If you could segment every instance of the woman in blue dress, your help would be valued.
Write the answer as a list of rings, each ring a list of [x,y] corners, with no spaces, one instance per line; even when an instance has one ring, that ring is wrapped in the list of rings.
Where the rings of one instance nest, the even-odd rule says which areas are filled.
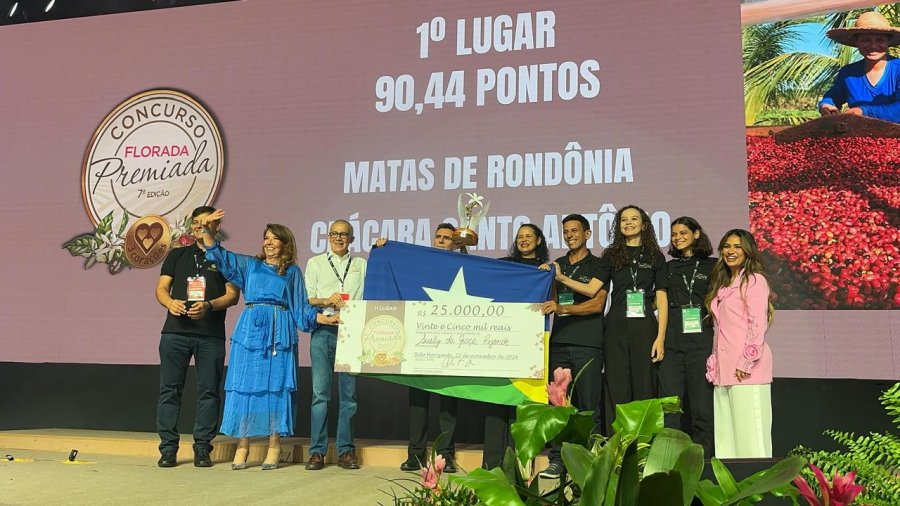
[[[207,231],[205,225],[224,216],[224,211],[218,210],[205,216],[203,237],[207,259],[214,263],[225,278],[243,290],[246,306],[239,318],[231,339],[232,343],[225,385],[225,404],[221,432],[240,439],[232,466],[236,470],[246,468],[250,437],[269,436],[268,454],[262,465],[263,470],[276,469],[280,458],[280,437],[293,434],[293,396],[297,383],[296,377],[298,330],[309,333],[319,324],[336,325],[338,316],[325,316],[309,303],[302,273],[296,262],[296,248],[293,233],[284,225],[270,224],[266,226],[261,254],[254,256],[236,254],[222,248]]]

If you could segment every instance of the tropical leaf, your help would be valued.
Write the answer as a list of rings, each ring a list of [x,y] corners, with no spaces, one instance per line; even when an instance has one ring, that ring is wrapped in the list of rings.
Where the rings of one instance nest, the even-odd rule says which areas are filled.
[[[584,447],[580,445],[574,445],[566,442],[562,444],[561,455],[568,474],[577,485],[583,489],[595,458],[599,458]]]
[[[120,226],[119,227],[117,234],[119,237],[123,237],[129,220],[128,213],[128,212],[123,210],[123,214]]]
[[[698,444],[692,444],[682,452],[675,464],[674,469],[681,474],[682,482],[682,498],[684,506],[689,506],[694,498],[704,467],[704,454],[703,447]]]
[[[675,471],[669,471],[652,474],[642,479],[640,485],[637,502],[635,504],[643,505],[666,506],[682,506],[682,479],[680,474]]]
[[[760,496],[776,488],[781,487],[789,483],[799,474],[801,469],[806,465],[806,460],[797,456],[792,456],[778,462],[770,468],[759,472],[743,480],[739,485],[740,492],[730,496],[725,504],[736,504],[743,499],[756,496]]]
[[[108,235],[111,231],[111,227],[113,219],[113,213],[111,210],[99,223],[96,228],[96,235]]]
[[[673,469],[683,451],[693,444],[689,435],[683,432],[675,429],[667,428],[663,428],[653,439],[646,463],[644,467],[643,474],[645,478],[650,475],[662,472],[667,472]]]
[[[515,488],[508,480],[502,469],[496,468],[490,471],[478,468],[465,475],[449,477],[451,482],[473,490],[481,502],[487,506],[524,506]]]
[[[553,406],[536,403],[525,403],[517,407],[516,414],[516,420],[511,426],[511,432],[517,451],[517,456],[522,466],[542,451],[547,442],[551,441],[565,429],[571,417],[578,412],[576,408],[569,406]]]
[[[86,257],[90,255],[94,248],[96,241],[94,234],[90,233],[77,235],[62,245],[63,248],[68,250],[72,256],[79,256]]]

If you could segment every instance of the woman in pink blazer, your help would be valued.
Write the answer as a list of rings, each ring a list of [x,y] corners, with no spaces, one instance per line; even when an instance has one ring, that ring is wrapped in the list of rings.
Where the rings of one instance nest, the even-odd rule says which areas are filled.
[[[714,386],[715,452],[718,458],[770,458],[772,454],[771,431],[772,418],[771,401],[771,384],[773,377],[773,363],[771,351],[765,340],[765,333],[775,311],[769,301],[770,292],[755,240],[749,231],[739,229],[727,231],[719,244],[719,259],[712,270],[709,292],[705,302],[715,325],[715,334],[712,353],[707,362],[707,378]]]

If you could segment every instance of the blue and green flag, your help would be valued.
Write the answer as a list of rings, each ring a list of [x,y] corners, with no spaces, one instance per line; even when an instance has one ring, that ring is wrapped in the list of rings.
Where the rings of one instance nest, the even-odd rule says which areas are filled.
[[[451,300],[457,301],[467,299],[498,302],[528,302],[541,303],[549,299],[553,281],[552,272],[527,265],[390,241],[383,247],[373,250],[368,261],[363,299],[368,300],[410,300],[414,301]],[[517,405],[527,400],[546,403],[547,359],[549,333],[545,332],[544,345],[544,379],[522,379],[474,377],[402,375],[371,375],[381,379],[445,395],[499,404]]]

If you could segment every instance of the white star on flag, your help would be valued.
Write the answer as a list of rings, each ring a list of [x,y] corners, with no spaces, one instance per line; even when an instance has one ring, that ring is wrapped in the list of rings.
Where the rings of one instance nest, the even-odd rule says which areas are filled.
[[[448,290],[439,290],[434,288],[422,287],[432,301],[445,302],[455,302],[459,301],[472,302],[492,302],[493,298],[475,296],[467,293],[463,269],[461,266],[451,286]]]

